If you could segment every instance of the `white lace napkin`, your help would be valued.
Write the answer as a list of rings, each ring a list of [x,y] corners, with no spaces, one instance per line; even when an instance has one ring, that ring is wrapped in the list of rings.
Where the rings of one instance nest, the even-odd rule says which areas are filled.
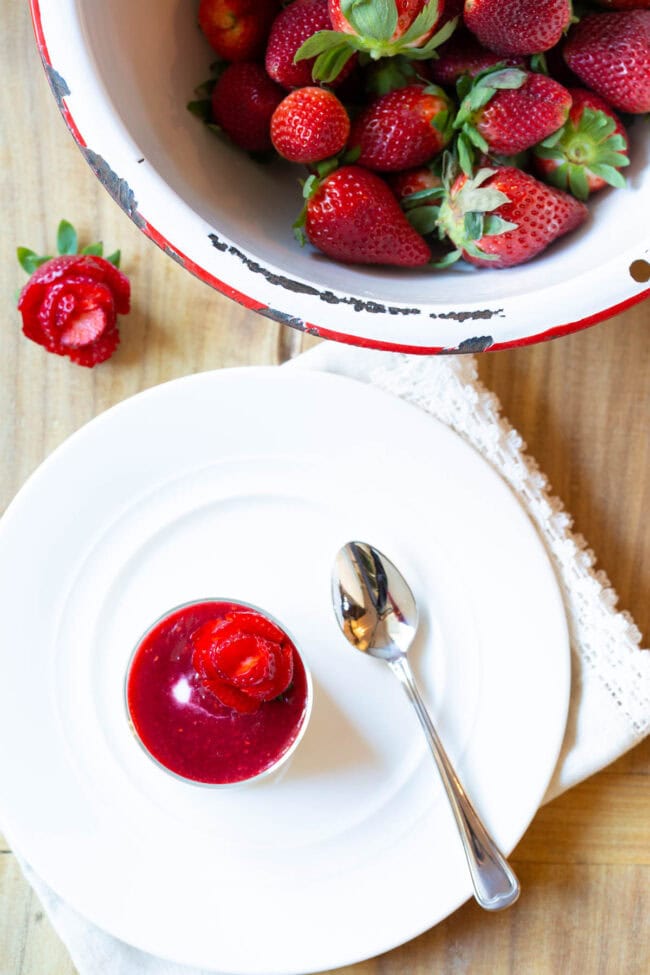
[[[582,538],[571,533],[571,520],[559,500],[549,495],[547,481],[532,458],[526,455],[521,437],[501,415],[498,400],[478,382],[475,358],[467,356],[429,358],[399,356],[324,343],[285,366],[336,372],[374,384],[417,405],[451,427],[497,469],[514,490],[539,531],[562,588],[569,625],[572,650],[572,691],[566,734],[560,758],[545,799],[548,800],[612,762],[650,732],[650,652],[640,650],[640,633],[629,615],[616,610],[617,597],[603,572],[594,570],[594,557]],[[80,975],[204,975],[208,974],[159,960],[121,942],[92,925],[63,902],[23,863],[23,868],[58,933],[67,946]]]

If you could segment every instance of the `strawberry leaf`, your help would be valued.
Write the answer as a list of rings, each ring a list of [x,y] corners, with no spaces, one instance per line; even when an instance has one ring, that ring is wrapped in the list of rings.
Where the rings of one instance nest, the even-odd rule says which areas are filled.
[[[485,215],[483,231],[484,236],[494,236],[517,229],[518,224],[508,221],[493,213],[489,213]]]
[[[600,162],[592,164],[589,168],[593,174],[601,178],[611,185],[618,188],[625,188],[626,182],[624,177],[615,167]]]
[[[25,272],[30,275],[39,267],[52,258],[49,256],[40,256],[30,249],[23,247],[18,247],[16,252],[18,261]]]
[[[475,242],[470,240],[463,245],[463,248],[467,254],[476,258],[480,258],[481,260],[494,261],[498,260],[499,258],[497,254],[489,254],[480,249]]]
[[[436,261],[431,261],[427,266],[439,269],[444,269],[456,263],[462,256],[462,251],[457,249],[451,251],[443,257]]]
[[[316,58],[312,70],[312,78],[317,81],[321,81],[326,84],[335,80],[355,52],[347,43],[342,43],[337,47],[326,50]]]
[[[406,215],[409,222],[414,229],[424,237],[433,233],[437,230],[437,222],[439,214],[439,208],[434,206],[424,205],[409,210]]]
[[[467,124],[463,125],[463,132],[471,143],[475,147],[484,152],[488,152],[489,148],[487,141],[485,139],[474,126]]]
[[[58,227],[57,234],[57,250],[60,255],[73,255],[77,253],[78,243],[78,237],[75,229],[67,220],[61,220]]]
[[[530,58],[530,70],[535,73],[543,74],[548,76],[549,73],[546,56],[543,52],[533,54]]]
[[[483,236],[484,214],[476,211],[465,213],[464,220],[464,229],[466,237],[470,240],[480,240]]]
[[[594,165],[599,164],[606,165],[618,168],[622,168],[630,165],[630,160],[628,156],[621,152],[609,151],[609,148],[606,148],[598,151],[596,160],[589,166],[593,171]],[[606,145],[609,147],[609,141]]]
[[[437,199],[441,199],[445,193],[444,187],[433,187],[417,191],[404,197],[400,200],[403,209],[408,210],[417,206],[424,202],[430,202]]]
[[[361,154],[361,147],[359,144],[348,149],[343,155],[341,159],[341,165],[349,165],[355,163],[359,158]]]
[[[461,133],[458,137],[456,145],[458,156],[458,160],[462,171],[467,175],[471,175],[473,168],[473,149],[471,143],[465,134]]]
[[[436,130],[442,134],[446,134],[452,126],[452,120],[449,108],[445,108],[438,112],[431,120],[431,124]]]
[[[426,3],[408,29],[402,36],[400,40],[403,45],[411,44],[430,31],[436,23],[439,17],[439,5],[438,0],[430,0],[430,2]]]
[[[512,90],[521,88],[525,83],[528,76],[526,72],[517,68],[505,68],[490,72],[482,76],[478,82],[477,87],[487,87],[498,90]]]
[[[103,254],[103,244],[101,241],[94,244],[88,245],[82,249],[81,249],[80,253],[84,255],[99,256],[101,257]]]
[[[553,148],[562,138],[565,133],[565,127],[562,126],[544,139],[539,145],[544,148]]]
[[[305,204],[297,218],[292,225],[293,232],[295,238],[301,246],[304,246],[307,240],[304,230],[306,219],[307,208]]]
[[[314,34],[310,37],[299,47],[294,56],[293,61],[297,63],[302,60],[313,58],[325,52],[336,48],[344,44],[354,46],[354,39],[348,35],[332,30],[322,30]]]
[[[588,179],[584,167],[573,165],[569,167],[568,179],[570,192],[578,199],[583,201],[587,199],[589,195],[589,190]]]
[[[311,174],[304,182],[302,188],[303,197],[306,201],[311,197],[318,187],[319,179],[315,174]]]
[[[397,28],[398,16],[395,0],[341,0],[341,11],[348,22],[361,38],[366,38],[382,42],[390,41]]]
[[[211,95],[216,85],[217,79],[213,77],[199,85],[194,89],[194,93],[201,98],[209,98]]]
[[[116,267],[119,268],[121,260],[121,252],[119,249],[107,256],[106,260],[112,264]]]
[[[188,102],[186,106],[187,110],[203,122],[209,122],[211,117],[211,103],[209,99],[201,99]]]
[[[455,30],[458,23],[459,18],[455,17],[447,23],[429,39],[426,44],[419,48],[413,48],[409,49],[409,57],[418,60],[435,58],[438,57],[437,49],[451,37]],[[404,36],[400,41],[404,44]]]

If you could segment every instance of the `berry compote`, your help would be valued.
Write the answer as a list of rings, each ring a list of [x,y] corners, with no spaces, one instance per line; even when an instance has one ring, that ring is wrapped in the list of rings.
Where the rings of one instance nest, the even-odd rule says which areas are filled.
[[[242,783],[271,770],[280,763],[303,732],[309,712],[310,686],[304,665],[291,639],[271,618],[249,605],[228,601],[199,601],[176,608],[156,622],[137,645],[129,666],[126,685],[127,710],[132,727],[143,746],[159,764],[179,776],[197,783],[216,785]]]

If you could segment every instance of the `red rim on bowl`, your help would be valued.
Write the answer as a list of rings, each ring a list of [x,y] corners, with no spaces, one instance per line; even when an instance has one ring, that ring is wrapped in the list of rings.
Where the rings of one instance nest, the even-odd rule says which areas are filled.
[[[220,253],[190,255],[169,236],[170,230],[160,230],[135,203],[134,186],[139,199],[144,184],[136,185],[137,173],[129,185],[112,170],[113,161],[97,156],[90,145],[86,112],[73,113],[74,99],[59,69],[75,70],[74,60],[63,65],[53,65],[49,50],[55,46],[61,58],[74,45],[58,46],[56,30],[64,30],[59,21],[70,12],[57,7],[52,14],[58,25],[55,31],[50,25],[48,0],[30,0],[31,14],[40,55],[57,104],[76,143],[107,190],[147,237],[202,281],[251,310],[321,338],[372,349],[412,354],[463,353],[499,350],[529,345],[574,333],[620,313],[649,296],[650,287],[641,287],[648,279],[634,276],[634,263],[650,268],[647,241],[642,253],[618,255],[616,266],[609,273],[616,276],[616,301],[612,302],[613,293],[593,298],[593,276],[575,287],[580,301],[569,310],[559,294],[548,300],[549,313],[543,312],[545,291],[535,290],[527,311],[538,322],[526,325],[527,309],[521,309],[521,295],[484,300],[485,308],[475,307],[476,302],[463,306],[463,281],[459,279],[457,308],[427,306],[420,320],[436,334],[444,333],[450,344],[430,344],[425,330],[417,330],[417,341],[394,341],[391,334],[399,330],[390,328],[391,338],[382,337],[370,322],[383,318],[398,324],[406,313],[417,309],[390,306],[368,299],[367,289],[358,295],[306,287],[303,280],[281,276],[285,292],[269,302],[267,285],[278,269],[264,263],[260,256],[243,250],[220,235],[213,244]],[[126,160],[133,155],[132,138],[118,119],[119,144],[115,152]],[[211,271],[218,261],[218,273],[231,272],[234,259],[241,262],[243,280],[236,287]],[[307,302],[309,309],[297,311],[294,304],[306,293],[314,295]],[[312,322],[306,317],[325,308],[324,323]],[[332,325],[349,318],[352,327],[346,332]],[[176,198],[186,215],[198,216],[189,206]],[[540,329],[545,314],[559,322]],[[107,92],[100,88],[104,106],[113,110]],[[262,283],[248,272],[252,270],[268,279]],[[361,323],[360,306],[371,314]],[[334,324],[331,309],[332,302],[339,310]],[[150,168],[148,172],[160,181],[161,177]],[[291,287],[297,292],[292,302]]]

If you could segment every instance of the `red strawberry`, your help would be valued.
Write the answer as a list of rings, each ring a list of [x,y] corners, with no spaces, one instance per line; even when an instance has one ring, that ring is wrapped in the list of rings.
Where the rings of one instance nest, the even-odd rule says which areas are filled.
[[[438,221],[439,230],[448,236],[457,248],[457,255],[477,266],[504,268],[518,265],[534,257],[560,236],[576,228],[587,219],[589,211],[585,205],[568,194],[547,186],[521,170],[511,167],[495,169],[482,169],[472,179],[464,174],[458,176],[441,206]]]
[[[327,0],[294,0],[278,14],[273,23],[268,41],[265,60],[266,69],[270,77],[287,89],[309,86],[313,84],[312,72],[314,65],[314,58],[302,59],[296,63],[294,59],[298,50],[308,38],[318,32],[331,30]],[[354,67],[351,60],[342,71],[342,64],[327,81],[331,86],[343,81]]]
[[[116,318],[117,314],[127,314],[130,306],[130,282],[109,260],[93,255],[67,254],[45,260],[38,266],[21,292],[18,305],[23,321],[23,331],[26,337],[58,355],[63,355],[80,365],[91,367],[104,361],[112,355],[120,342]]]
[[[329,15],[334,30],[322,30],[304,42],[297,54],[297,59],[315,58],[313,77],[328,83],[356,51],[366,52],[375,60],[406,52],[411,59],[429,59],[439,45],[451,36],[456,24],[456,18],[446,22],[436,31],[443,22],[443,5],[437,0],[380,0],[382,2],[329,0]]]
[[[450,140],[452,131],[452,102],[440,87],[415,84],[388,93],[369,105],[357,118],[353,124],[349,142],[351,148],[360,147],[359,164],[380,171],[399,171],[422,164],[441,152]]]
[[[274,17],[277,12],[280,0],[201,0],[198,13],[199,24],[208,41],[219,56],[229,61],[246,61],[254,59],[263,53],[266,40]]]
[[[419,47],[431,37],[441,17],[441,3],[437,3],[433,0],[394,0],[394,29],[385,40],[390,43],[404,38],[419,16],[429,7],[430,16],[427,18],[432,22],[424,30],[420,31],[414,39],[405,46],[414,48]],[[329,0],[329,11],[332,25],[335,30],[357,36],[363,36],[368,30],[368,20],[372,24],[372,12],[363,11],[364,21],[359,21],[355,16],[354,3],[347,12],[347,16],[343,13],[341,0]]]
[[[564,49],[566,63],[585,85],[603,97],[615,108],[628,113],[644,113],[650,111],[650,10],[633,10],[619,13],[598,13],[587,16],[572,28]]]
[[[395,195],[400,201],[415,194],[424,194],[431,190],[439,188],[442,184],[442,179],[431,171],[430,167],[419,167],[392,175],[388,178],[388,182]]]
[[[410,226],[390,188],[379,176],[358,166],[343,166],[319,182],[313,176],[305,183],[305,191],[308,197],[302,220],[307,237],[314,246],[333,259],[355,264],[378,264],[414,267],[426,264],[430,260],[431,254],[428,246],[421,236]]]
[[[346,144],[350,133],[350,122],[346,110],[337,97],[331,92],[319,87],[306,87],[295,90],[286,96],[276,109],[271,121],[271,138],[278,154],[293,162],[309,164],[334,156],[342,150]]]
[[[441,177],[434,173],[430,167],[420,167],[402,173],[391,175],[388,181],[400,204],[411,226],[423,237],[428,237],[436,232],[440,201],[446,195]],[[436,257],[444,255],[437,253],[441,244],[436,240],[428,240],[429,244],[436,248]]]
[[[481,73],[471,84],[465,78],[459,86],[460,93],[464,96],[453,126],[460,130],[458,149],[461,166],[466,174],[471,172],[474,147],[486,152],[509,156],[517,154],[538,143],[561,127],[567,119],[571,105],[571,97],[567,89],[546,75],[526,72],[516,68],[504,68]]]
[[[229,65],[221,75],[212,93],[212,113],[214,120],[237,145],[249,151],[263,151],[272,148],[270,133],[271,117],[284,95],[284,91],[269,78],[261,65],[251,62],[240,62]]]
[[[465,0],[464,17],[465,23],[483,45],[500,54],[513,55],[533,54],[548,50],[558,43],[571,21],[571,0]]]
[[[222,703],[239,711],[251,713],[257,710],[258,702],[272,700],[287,689],[293,677],[293,648],[279,628],[255,614],[244,611],[204,623],[192,635],[192,663],[203,685],[214,694]]]
[[[523,58],[519,57],[506,58],[482,46],[474,35],[466,29],[459,28],[449,40],[438,51],[438,58],[431,61],[427,67],[427,75],[438,84],[452,87],[462,75],[474,76],[496,65],[506,66],[525,67]]]
[[[564,190],[568,190],[579,199],[586,200],[589,194],[608,185],[625,187],[625,180],[619,170],[630,164],[627,156],[628,138],[624,127],[608,103],[592,92],[582,89],[571,89],[573,103],[568,120],[561,130],[535,148],[533,154],[536,168],[546,181]]]

